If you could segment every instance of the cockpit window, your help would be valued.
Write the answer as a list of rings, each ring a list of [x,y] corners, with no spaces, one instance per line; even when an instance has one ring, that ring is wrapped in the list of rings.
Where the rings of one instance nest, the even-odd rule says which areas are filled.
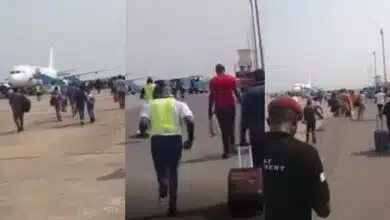
[[[26,73],[24,72],[26,71],[17,70],[13,70],[9,73],[12,74]]]

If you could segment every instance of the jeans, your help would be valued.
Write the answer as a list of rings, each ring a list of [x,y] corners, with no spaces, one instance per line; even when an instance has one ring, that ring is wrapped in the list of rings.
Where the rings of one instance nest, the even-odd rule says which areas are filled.
[[[178,168],[182,153],[182,137],[179,135],[165,136],[159,135],[155,135],[151,137],[151,152],[154,166],[159,187],[160,197],[163,197],[163,194],[169,192],[169,208],[176,208],[177,199],[178,177]]]

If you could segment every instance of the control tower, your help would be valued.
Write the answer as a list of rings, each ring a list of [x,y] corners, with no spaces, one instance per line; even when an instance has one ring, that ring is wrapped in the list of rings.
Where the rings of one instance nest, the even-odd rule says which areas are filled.
[[[243,90],[256,84],[256,78],[252,69],[252,60],[251,55],[252,57],[253,51],[250,49],[238,49],[237,52],[238,56],[238,60],[237,64],[235,68],[235,73],[237,80],[238,87],[242,89]]]
[[[239,72],[239,73],[250,72],[251,70],[252,64],[252,60],[251,58],[252,54],[252,50],[250,49],[239,49],[237,50],[238,60],[236,69],[236,73]],[[237,72],[237,68],[238,66],[238,70]]]

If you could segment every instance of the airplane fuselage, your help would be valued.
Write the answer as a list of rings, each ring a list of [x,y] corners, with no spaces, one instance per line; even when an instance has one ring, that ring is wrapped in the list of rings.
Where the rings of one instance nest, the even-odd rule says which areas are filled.
[[[18,66],[15,66],[15,67],[11,69],[10,74],[8,77],[8,82],[12,87],[19,88],[28,88],[33,87],[39,85],[47,85],[55,83],[58,77],[57,72],[55,69],[46,67],[41,67],[26,65],[22,65]]]

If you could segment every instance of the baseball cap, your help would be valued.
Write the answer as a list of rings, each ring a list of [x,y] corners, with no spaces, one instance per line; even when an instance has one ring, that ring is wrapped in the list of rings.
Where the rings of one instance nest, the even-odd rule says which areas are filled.
[[[292,110],[298,115],[298,119],[296,120],[301,120],[303,116],[303,111],[301,105],[296,101],[292,98],[287,96],[283,96],[273,99],[268,105],[268,110],[275,107],[283,108]]]

